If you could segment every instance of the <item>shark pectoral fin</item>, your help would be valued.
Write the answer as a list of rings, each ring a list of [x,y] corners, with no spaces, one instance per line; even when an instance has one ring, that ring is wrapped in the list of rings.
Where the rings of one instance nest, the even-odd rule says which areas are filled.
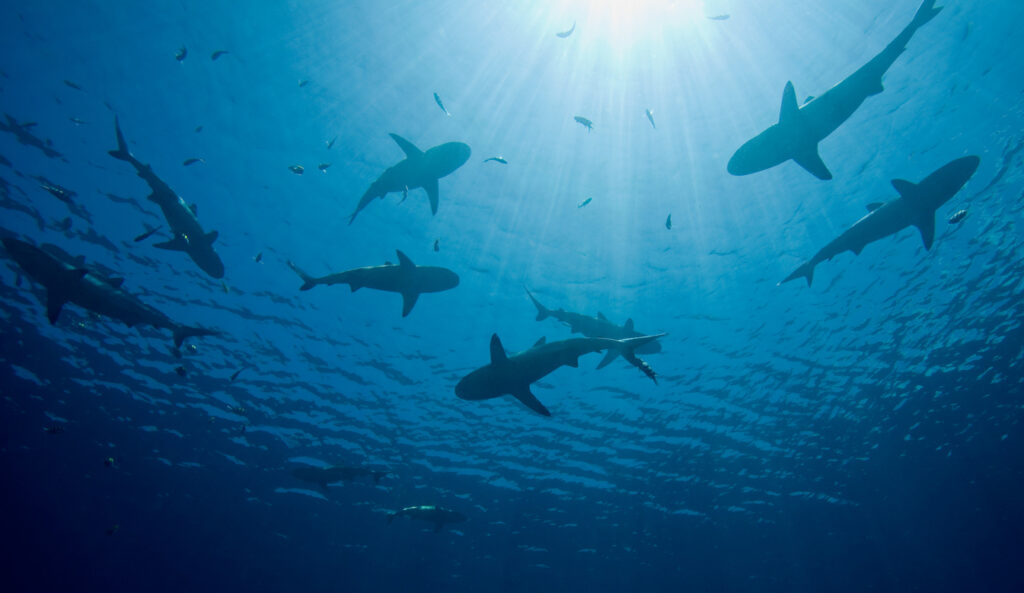
[[[439,197],[438,180],[434,179],[425,183],[423,186],[427,193],[430,203],[432,214],[437,214]]]
[[[514,397],[529,408],[534,411],[544,416],[549,416],[551,415],[547,408],[530,392],[528,383],[527,385],[513,393]]]
[[[399,264],[401,267],[410,269],[415,267],[415,265],[401,250],[396,250],[396,252]]]
[[[926,250],[930,250],[933,243],[935,230],[935,222],[933,216],[927,216],[925,219],[921,220],[915,224],[920,231],[924,246]]]
[[[624,325],[624,329],[628,331],[635,331],[634,328],[634,321],[630,318],[628,319],[627,319]]]
[[[788,123],[790,124],[795,122],[799,109],[796,98],[794,86],[790,80],[785,86],[780,110],[779,123],[784,125]]]
[[[47,295],[47,318],[51,324],[55,324],[61,312],[63,306],[67,301],[66,295],[63,292],[50,290]]]
[[[817,149],[817,145],[813,145],[806,150],[793,156],[794,161],[806,170],[822,180],[831,180],[833,176],[821,158]]]
[[[490,354],[491,364],[493,365],[507,362],[508,358],[500,339],[496,334],[492,334],[490,345]]]
[[[169,241],[153,244],[153,246],[160,249],[176,251],[187,251],[188,247],[188,241],[183,236],[179,234]]]
[[[619,351],[615,349],[609,349],[605,355],[596,368],[601,369],[605,367],[609,364],[616,358],[620,355]]]
[[[215,242],[219,235],[219,231],[211,231],[204,236],[205,241],[210,245],[211,245]]]
[[[546,337],[541,336],[543,337],[540,338],[534,343],[533,348],[543,345],[546,343]]]
[[[406,155],[410,158],[422,157],[424,153],[409,141],[396,134],[391,133],[389,135],[399,146]]]
[[[403,300],[403,309],[402,316],[407,317],[415,305],[418,299],[419,293],[415,292],[402,292]]]

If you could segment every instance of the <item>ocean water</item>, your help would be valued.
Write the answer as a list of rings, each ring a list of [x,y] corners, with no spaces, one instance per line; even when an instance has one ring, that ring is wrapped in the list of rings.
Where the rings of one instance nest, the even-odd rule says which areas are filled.
[[[6,541],[0,587],[6,591],[1024,591],[1024,445],[1024,262],[1024,53],[1018,40],[1024,2],[952,0],[914,33],[875,93],[818,145],[833,180],[821,181],[791,160],[751,175],[731,176],[726,165],[740,146],[779,120],[783,89],[790,80],[803,110],[883,50],[915,17],[919,1],[697,0],[507,2],[221,1],[7,3],[0,34],[0,225],[4,237],[58,246],[96,274],[125,278],[122,289],[181,324],[217,330],[174,347],[169,329],[127,325],[67,303],[54,325],[47,320],[47,288],[5,252],[0,263],[0,529]],[[537,414],[509,395],[475,402],[455,396],[459,379],[490,362],[492,333],[510,354],[579,335],[552,317],[540,321],[526,289],[543,305],[661,334],[659,352],[640,355],[658,375],[656,383],[620,358],[598,370],[603,354],[587,354],[533,383],[532,391],[552,415]],[[779,282],[868,213],[866,204],[897,199],[891,179],[917,181],[965,155],[981,158],[974,175],[935,212],[935,242],[928,250],[913,226],[817,265],[813,281]],[[133,155],[194,209],[227,271],[221,280],[204,273],[185,253],[155,248],[174,236],[130,163],[113,158],[116,116]],[[397,249],[418,265],[448,268],[459,275],[457,288],[422,295],[405,318],[399,294],[335,284],[303,291],[289,261],[316,276],[398,261]],[[452,141],[470,145],[469,160],[440,180],[436,215],[420,187],[374,199],[348,224],[364,191],[406,156],[389,132],[424,150]],[[324,485],[295,475],[311,465],[387,472]],[[419,504],[446,507],[466,520],[439,526],[392,512]]]

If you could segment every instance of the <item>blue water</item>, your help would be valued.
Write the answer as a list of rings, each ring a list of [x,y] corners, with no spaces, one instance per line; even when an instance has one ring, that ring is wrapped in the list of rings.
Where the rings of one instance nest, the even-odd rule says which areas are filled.
[[[1019,498],[1024,479],[1024,298],[1024,53],[1018,40],[1024,2],[954,0],[915,34],[873,97],[819,146],[835,180],[821,182],[792,162],[742,178],[727,174],[726,161],[741,144],[777,121],[783,86],[792,80],[799,100],[823,93],[881,51],[915,15],[918,0],[845,2],[690,0],[634,2],[203,2],[39,2],[5,6],[0,24],[0,107],[61,158],[0,132],[0,227],[33,244],[51,243],[127,279],[123,288],[180,322],[218,329],[222,335],[188,340],[177,358],[167,330],[128,327],[68,304],[55,325],[46,322],[45,291],[6,256],[0,266],[0,455],[4,591],[1024,591],[1024,521]],[[661,353],[644,356],[659,375],[657,385],[620,360],[599,371],[594,353],[532,386],[553,416],[541,417],[508,396],[481,402],[455,398],[456,381],[489,361],[489,337],[496,332],[511,353],[571,334],[555,320],[538,321],[524,286],[546,305],[665,333]],[[966,186],[937,211],[936,244],[927,252],[913,227],[817,266],[814,284],[777,282],[866,213],[865,204],[895,198],[891,178],[916,179],[965,154],[982,161]],[[222,283],[204,274],[184,255],[132,238],[164,220],[130,165],[112,158],[116,114],[134,154],[196,209],[228,270]],[[396,294],[336,285],[301,293],[288,259],[317,275],[396,260],[396,248],[421,265],[450,267],[462,280],[454,291],[423,295],[406,319]],[[347,220],[367,186],[405,156],[387,133],[398,133],[424,150],[451,140],[472,146],[470,161],[440,182],[440,206],[433,217],[422,188],[374,200],[350,226]],[[303,465],[368,467],[389,475],[319,488],[290,474]],[[405,506],[435,504],[459,511],[469,519],[443,528],[388,514]],[[43,181],[75,191],[70,206],[39,187]]]

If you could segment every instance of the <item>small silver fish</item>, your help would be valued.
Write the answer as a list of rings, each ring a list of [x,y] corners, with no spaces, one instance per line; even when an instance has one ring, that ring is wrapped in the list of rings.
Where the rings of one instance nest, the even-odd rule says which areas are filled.
[[[486,159],[485,158],[483,162],[487,162],[492,161],[507,165],[508,164],[507,160],[502,157],[498,156],[500,157],[491,157]]]
[[[288,169],[292,172],[297,175],[302,175],[304,172],[304,168],[300,165],[292,165],[294,166],[289,166]]]
[[[566,38],[570,36],[574,32],[576,25],[575,20],[572,27],[568,30],[561,32],[556,33],[556,36],[560,38]]]
[[[967,217],[968,213],[967,209],[962,209],[955,212],[947,219],[950,224],[956,224],[962,221]]]
[[[439,95],[435,92],[433,95],[436,103],[448,117],[451,115],[445,107]]]
[[[655,121],[654,120],[653,113],[650,109],[646,109],[646,115],[652,126],[652,128],[656,129]]]
[[[592,197],[588,197],[577,205],[578,208],[582,208],[586,206],[591,202],[593,198]]]
[[[672,218],[671,214],[669,214],[665,222],[665,225],[666,229],[671,230],[672,226],[672,222],[671,218]]]

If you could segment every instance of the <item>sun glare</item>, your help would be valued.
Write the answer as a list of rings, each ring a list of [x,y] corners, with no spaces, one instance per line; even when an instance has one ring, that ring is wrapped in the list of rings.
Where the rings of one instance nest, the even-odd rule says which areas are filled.
[[[705,18],[703,0],[587,0],[576,5],[582,12],[580,26],[584,26],[605,36],[610,43],[620,46],[633,44],[648,36],[657,34],[667,27],[671,28],[689,25]]]

